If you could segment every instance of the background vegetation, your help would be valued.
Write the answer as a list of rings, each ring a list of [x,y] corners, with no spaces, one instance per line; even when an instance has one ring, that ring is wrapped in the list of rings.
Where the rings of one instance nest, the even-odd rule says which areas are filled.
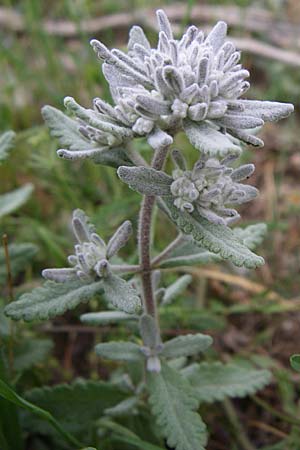
[[[274,376],[271,385],[256,397],[208,408],[205,412],[211,435],[209,450],[242,449],[239,437],[242,424],[256,448],[300,450],[300,410],[299,397],[300,377],[289,367],[290,354],[300,353],[300,192],[299,188],[300,160],[299,116],[300,82],[300,8],[298,0],[271,0],[265,1],[237,0],[206,1],[179,2],[185,13],[178,23],[182,28],[193,19],[193,7],[209,6],[210,13],[196,21],[205,28],[214,23],[218,10],[229,23],[230,36],[235,36],[246,49],[243,58],[243,65],[250,70],[252,86],[249,95],[254,98],[293,102],[296,106],[296,114],[287,121],[266,126],[263,131],[264,149],[247,151],[246,159],[257,164],[253,182],[261,191],[260,199],[242,208],[243,225],[264,221],[268,224],[268,235],[259,252],[266,258],[266,265],[254,272],[214,266],[193,269],[194,280],[185,295],[174,306],[171,314],[162,318],[162,327],[166,336],[199,330],[211,334],[215,341],[214,350],[225,360],[250,360],[260,367],[272,368]],[[71,249],[69,222],[72,210],[78,207],[86,209],[103,237],[108,238],[123,219],[128,218],[136,225],[139,196],[119,182],[114,169],[96,166],[90,161],[71,163],[59,159],[56,154],[57,142],[51,138],[41,118],[40,109],[45,103],[63,109],[63,98],[69,94],[84,106],[89,106],[93,97],[109,98],[107,85],[100,72],[100,65],[88,43],[91,38],[98,37],[109,47],[125,45],[130,24],[123,20],[123,26],[90,33],[82,25],[82,21],[119,13],[134,14],[137,20],[151,15],[138,12],[144,8],[164,7],[160,1],[130,0],[109,1],[105,0],[53,0],[49,2],[37,0],[2,0],[0,10],[0,132],[11,129],[17,133],[16,144],[9,159],[0,166],[0,194],[5,193],[27,182],[34,184],[34,191],[29,201],[17,212],[0,219],[0,234],[7,233],[10,243],[31,242],[40,249],[31,263],[13,279],[15,297],[39,284],[41,268],[62,266]],[[96,358],[92,349],[95,341],[105,340],[116,333],[113,328],[97,329],[80,324],[76,311],[45,325],[18,325],[18,337],[34,336],[54,342],[49,358],[23,371],[18,382],[20,386],[32,387],[72,380],[79,376],[108,379],[112,366]],[[155,234],[157,251],[170,240],[170,228],[161,220]],[[197,156],[182,136],[178,136],[178,146],[184,147],[194,160]],[[258,14],[259,20],[248,26],[249,10]],[[74,30],[68,35],[59,35],[72,22]],[[3,301],[8,302],[8,289],[4,286],[2,290]],[[147,154],[145,142],[141,139],[138,146]],[[80,312],[93,310],[94,304],[81,308]],[[287,448],[275,445],[286,438]],[[237,11],[241,21],[239,26],[233,19]],[[165,5],[176,10],[176,3],[169,1]],[[120,337],[131,332],[125,328],[120,331]],[[134,246],[132,241],[126,251],[132,253]]]

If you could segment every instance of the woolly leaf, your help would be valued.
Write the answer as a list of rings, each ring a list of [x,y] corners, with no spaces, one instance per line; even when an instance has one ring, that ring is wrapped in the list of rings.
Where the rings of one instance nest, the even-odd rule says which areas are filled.
[[[42,362],[48,355],[52,349],[53,345],[52,341],[48,339],[33,339],[27,339],[20,342],[14,349],[14,371],[21,372],[28,369],[33,366]]]
[[[112,304],[116,308],[126,313],[132,314],[137,313],[140,309],[141,305],[141,301],[136,290],[126,281],[118,276],[113,274],[109,274],[106,278],[103,279],[103,287],[106,300]]]
[[[64,428],[70,432],[77,433],[91,428],[93,422],[98,419],[104,414],[104,410],[112,407],[126,398],[125,394],[118,388],[111,384],[100,381],[77,380],[71,384],[60,384],[53,387],[49,387],[35,388],[26,392],[25,396],[26,400],[33,402],[40,407],[49,410]],[[26,423],[29,419],[33,426],[37,421],[32,422],[32,419],[26,417]],[[41,430],[41,423],[37,428]]]
[[[156,347],[160,342],[160,338],[159,331],[158,331],[155,319],[151,316],[146,314],[143,314],[140,319],[139,325],[140,329],[140,333],[143,340],[143,344],[147,347],[152,348],[156,348]]]
[[[262,223],[258,223],[256,224],[247,226],[246,228],[234,227],[233,231],[237,238],[239,239],[251,250],[255,249],[257,246],[261,244],[265,236],[267,231],[267,227],[266,224]]]
[[[287,103],[282,103],[271,101],[260,101],[239,99],[235,103],[242,105],[244,109],[243,114],[249,114],[250,116],[263,119],[265,121],[276,122],[281,119],[289,116],[294,110],[294,105]]]
[[[36,254],[38,249],[35,245],[28,243],[22,244],[9,244],[8,249],[10,260],[11,271],[13,278],[19,273],[24,270],[29,263]],[[7,277],[5,259],[5,253],[4,248],[0,248],[0,286],[6,282]]]
[[[103,292],[102,286],[102,282],[93,282],[89,284],[84,284],[78,280],[74,280],[63,283],[56,283],[52,281],[48,281],[41,287],[36,288],[30,293],[23,294],[18,300],[7,305],[5,309],[5,314],[16,321],[22,319],[26,321],[41,320],[47,320],[63,313],[68,310],[73,309],[81,303],[86,302],[98,294]]]
[[[80,133],[79,128],[79,123],[75,120],[69,117],[63,113],[59,110],[49,105],[47,105],[42,108],[42,115],[48,127],[49,127],[51,136],[57,138],[61,146],[71,150],[85,150],[91,146],[90,142]]]
[[[168,446],[176,450],[203,450],[207,440],[206,433],[206,428],[199,415],[195,412],[199,406],[193,390],[187,381],[175,370],[163,363],[161,372],[157,373],[147,373],[147,385],[149,392],[149,400],[152,408],[152,412],[155,417],[164,437],[166,438]]]
[[[130,160],[123,149],[116,147],[112,149],[105,147],[101,147],[88,139],[79,131],[79,122],[71,118],[52,106],[47,105],[42,108],[42,114],[45,121],[50,130],[50,134],[54,137],[56,137],[63,148],[58,151],[58,155],[65,159],[83,159],[91,157],[95,163],[116,167],[123,165],[131,164]]]
[[[91,325],[101,325],[113,323],[117,323],[130,320],[136,319],[138,318],[132,315],[133,314],[129,314],[119,311],[107,311],[103,312],[87,313],[80,316],[80,319],[83,323]]]
[[[171,268],[183,266],[191,266],[208,264],[214,262],[221,260],[218,255],[204,250],[198,249],[198,251],[190,254],[179,256],[174,256],[162,261],[159,265],[159,267],[164,268]]]
[[[23,186],[15,190],[0,196],[0,217],[9,214],[13,212],[20,207],[27,201],[31,194],[33,190],[33,185],[30,183],[28,183]]]
[[[205,248],[214,253],[219,254],[223,259],[227,259],[237,266],[244,266],[248,268],[254,268],[264,264],[264,259],[254,254],[236,237],[231,229],[223,225],[217,224],[213,224],[203,217],[196,211],[190,214],[179,210],[173,205],[173,198],[165,197],[163,204],[161,201],[162,208],[175,223],[182,232],[192,236],[198,246]]]
[[[0,136],[0,161],[6,159],[9,153],[9,152],[13,145],[15,137],[15,133],[12,131],[7,131]]]
[[[199,401],[210,403],[219,400],[223,400],[227,397],[243,397],[252,394],[266,386],[270,381],[271,375],[268,370],[258,370],[231,364],[226,365],[219,362],[208,363],[204,362],[199,364],[194,364],[184,369],[182,373],[189,381],[195,390],[195,395]]]
[[[240,147],[232,142],[232,140],[226,135],[214,128],[206,122],[200,122],[196,123],[186,119],[184,122],[184,129],[189,140],[192,145],[196,148],[201,151],[202,154],[211,156],[212,157],[224,157],[229,153],[239,155],[241,151]]]
[[[192,280],[192,276],[190,275],[184,275],[179,278],[172,284],[165,289],[164,295],[162,299],[162,305],[170,304],[173,300],[175,298],[183,292],[184,292],[187,287],[191,282]]]
[[[190,334],[182,336],[179,336],[166,342],[164,342],[164,346],[161,354],[167,358],[176,358],[184,356],[190,356],[205,351],[208,347],[212,345],[213,340],[210,336],[198,333],[200,334]]]
[[[141,167],[127,167],[121,166],[118,170],[118,175],[122,181],[129,185],[130,188],[144,195],[170,195],[170,186],[172,181],[171,177],[170,177],[163,172],[151,168]]]
[[[96,354],[101,357],[105,359],[115,360],[122,361],[138,361],[144,359],[141,351],[139,345],[131,342],[109,342],[107,343],[101,343],[96,345],[95,350]]]
[[[108,243],[107,246],[106,254],[108,259],[117,254],[120,249],[126,244],[130,237],[132,233],[132,227],[131,222],[127,220],[120,226],[111,238]]]

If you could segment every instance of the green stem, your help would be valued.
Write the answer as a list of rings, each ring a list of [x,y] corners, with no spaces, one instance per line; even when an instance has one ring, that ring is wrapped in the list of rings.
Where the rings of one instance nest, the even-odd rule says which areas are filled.
[[[231,400],[227,399],[223,401],[224,408],[233,430],[237,441],[240,445],[242,449],[247,450],[256,450],[256,449],[251,443],[248,438],[242,425],[239,420],[238,416],[232,403]]]

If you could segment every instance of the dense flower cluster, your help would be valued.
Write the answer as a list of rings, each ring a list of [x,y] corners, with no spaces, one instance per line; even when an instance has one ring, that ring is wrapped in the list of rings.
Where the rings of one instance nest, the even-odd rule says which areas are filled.
[[[249,176],[254,172],[254,164],[243,165],[235,169],[228,166],[234,158],[228,157],[221,161],[215,158],[203,157],[197,161],[192,170],[187,170],[186,167],[178,166],[172,173],[173,182],[170,187],[171,192],[175,199],[174,204],[178,209],[191,213],[196,208],[200,215],[212,222],[227,225],[235,221],[240,217],[237,211],[231,208],[227,208],[226,205],[241,204],[249,201],[257,196],[258,190],[252,186],[238,183]]]
[[[106,245],[102,238],[95,232],[95,227],[89,223],[89,219],[82,210],[77,209],[73,213],[72,226],[77,242],[75,246],[75,254],[68,256],[68,262],[73,267],[58,269],[45,269],[41,274],[46,278],[58,282],[66,281],[70,279],[78,278],[83,280],[100,278],[106,275],[109,268],[108,260],[114,256],[122,246],[126,243],[130,236],[132,231],[131,223],[127,220],[121,225]]]
[[[111,105],[99,98],[95,98],[93,102],[94,109],[87,109],[81,106],[71,97],[66,97],[65,106],[77,117],[77,131],[81,137],[82,142],[76,146],[59,150],[59,155],[65,158],[73,159],[90,157],[96,159],[99,154],[111,149],[119,149],[136,136],[147,136],[158,128],[173,134],[180,129],[184,128],[193,145],[202,151],[201,145],[195,145],[194,139],[195,131],[203,137],[219,131],[222,136],[226,135],[256,146],[262,146],[264,142],[252,133],[266,121],[276,121],[290,114],[293,109],[293,105],[274,102],[245,100],[240,97],[249,89],[250,83],[246,80],[250,73],[240,65],[240,53],[231,42],[226,40],[227,26],[224,22],[218,22],[207,36],[195,26],[190,26],[180,39],[175,39],[168,18],[162,10],[157,10],[159,33],[157,48],[152,48],[142,29],[138,25],[131,28],[127,54],[118,49],[109,50],[103,43],[92,39],[91,44],[98,56],[103,61],[102,70],[107,81],[115,104]],[[191,122],[196,129],[191,130]]]

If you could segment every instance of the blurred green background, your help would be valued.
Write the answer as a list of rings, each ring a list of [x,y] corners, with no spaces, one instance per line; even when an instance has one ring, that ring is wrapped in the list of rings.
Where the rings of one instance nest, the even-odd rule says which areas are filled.
[[[35,260],[14,282],[16,294],[30,289],[41,282],[40,270],[45,267],[62,267],[73,245],[69,225],[72,210],[81,207],[91,216],[102,236],[107,238],[125,218],[131,219],[136,230],[139,196],[119,182],[114,169],[98,166],[89,161],[71,163],[59,159],[56,154],[58,144],[50,135],[42,120],[40,108],[47,103],[63,110],[63,98],[69,94],[85,107],[89,107],[96,96],[110,100],[109,91],[100,70],[100,66],[89,44],[89,39],[97,37],[109,47],[125,47],[130,26],[134,22],[145,25],[154,44],[153,20],[155,7],[164,7],[175,14],[182,11],[176,22],[180,30],[192,22],[207,29],[221,18],[229,23],[229,33],[244,50],[242,64],[250,70],[252,87],[247,94],[252,98],[293,102],[297,111],[292,117],[277,124],[267,124],[261,134],[265,142],[264,150],[248,149],[243,158],[256,164],[256,171],[252,181],[261,191],[261,198],[241,209],[241,225],[264,221],[268,224],[268,235],[259,252],[266,258],[266,266],[253,272],[215,266],[206,271],[197,270],[194,281],[187,295],[189,304],[204,307],[212,319],[203,326],[215,335],[216,346],[224,358],[233,353],[247,358],[250,353],[262,358],[263,364],[287,370],[289,355],[300,352],[300,146],[299,123],[300,79],[300,0],[237,0],[166,2],[139,0],[51,0],[1,0],[0,6],[0,132],[11,129],[17,133],[16,144],[9,159],[0,166],[0,195],[27,182],[33,183],[34,191],[29,201],[16,213],[4,217],[0,223],[0,232],[8,234],[9,242],[31,242],[38,245],[39,252]],[[265,395],[280,408],[292,405],[299,393],[293,379],[289,385],[296,389],[289,401],[281,384]],[[160,250],[171,238],[171,230],[163,218],[156,227],[155,249]],[[198,325],[191,314],[180,311],[180,317],[169,318],[170,327],[195,329]],[[82,372],[81,367],[64,354],[64,367],[68,378]],[[97,28],[97,19],[109,23],[113,15],[119,17],[116,26],[105,27],[89,32],[87,23]],[[195,160],[197,154],[180,134],[175,142]],[[132,239],[125,253],[134,261],[135,244]],[[141,139],[134,144],[147,156],[147,144]],[[79,321],[71,315],[71,320],[79,326]],[[64,352],[64,346],[56,353],[61,356]],[[92,346],[88,343],[82,351]],[[64,336],[62,346],[68,340]]]

